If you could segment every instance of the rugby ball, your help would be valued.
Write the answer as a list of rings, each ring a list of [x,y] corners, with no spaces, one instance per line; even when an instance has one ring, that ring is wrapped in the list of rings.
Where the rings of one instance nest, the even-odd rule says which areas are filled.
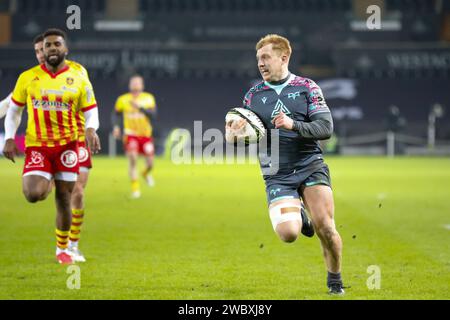
[[[266,129],[263,123],[260,119],[255,113],[250,110],[241,107],[233,108],[226,114],[225,120],[226,124],[233,121],[238,121],[244,118],[247,122],[244,129],[242,131],[242,135],[239,135],[239,137],[235,137],[235,142],[243,142],[247,144],[252,143],[259,142],[266,134]]]

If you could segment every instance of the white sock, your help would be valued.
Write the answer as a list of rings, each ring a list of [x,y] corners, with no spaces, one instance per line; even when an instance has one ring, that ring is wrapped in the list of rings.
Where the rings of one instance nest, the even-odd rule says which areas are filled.
[[[59,254],[64,252],[67,253],[67,249],[62,249],[58,247],[56,249],[56,255],[60,255]]]
[[[70,241],[69,239],[69,247],[71,248],[78,247],[78,241]]]

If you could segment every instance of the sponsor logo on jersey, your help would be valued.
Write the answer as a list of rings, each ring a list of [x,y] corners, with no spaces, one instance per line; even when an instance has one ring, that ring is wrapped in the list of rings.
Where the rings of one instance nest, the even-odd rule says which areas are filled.
[[[63,87],[62,85],[61,89],[64,91],[62,92],[68,91],[73,93],[76,94],[78,93],[78,89],[74,88],[71,88],[64,85]]]
[[[146,142],[143,147],[144,154],[149,155],[153,154],[154,152],[154,146],[152,142]]]
[[[64,166],[68,168],[72,168],[76,166],[78,162],[78,157],[76,152],[72,150],[67,150],[62,153],[60,158],[61,162]]]
[[[41,108],[42,110],[49,111],[53,110],[58,111],[65,111],[69,110],[70,106],[69,104],[64,102],[58,101],[50,101],[34,99],[32,101],[33,108],[37,109]]]
[[[25,166],[25,168],[29,169],[30,168],[40,168],[44,167],[44,157],[40,152],[36,151],[31,151],[31,154],[29,160]]]
[[[128,140],[127,148],[128,150],[133,151],[137,151],[139,148],[139,143],[137,141],[133,140],[129,141]]]
[[[287,109],[287,108],[284,104],[279,98],[278,100],[271,115],[271,117],[272,119],[276,117],[281,111],[287,115],[291,115],[291,113],[289,109]]]
[[[277,188],[275,189],[271,189],[270,191],[270,195],[275,196],[276,196],[277,193],[281,192],[281,188]]]
[[[88,150],[85,148],[80,146],[78,150],[79,161],[82,162],[87,161],[89,156]]]

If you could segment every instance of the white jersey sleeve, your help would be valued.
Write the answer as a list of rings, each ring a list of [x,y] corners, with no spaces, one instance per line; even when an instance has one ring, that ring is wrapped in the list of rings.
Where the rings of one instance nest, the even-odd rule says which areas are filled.
[[[4,117],[6,114],[9,107],[9,106],[11,99],[12,93],[10,93],[6,98],[1,101],[0,102],[0,119]]]
[[[15,137],[16,132],[20,124],[22,116],[23,108],[22,108],[17,105],[12,101],[11,102],[8,108],[7,114],[5,120],[5,140],[10,139],[14,139]]]

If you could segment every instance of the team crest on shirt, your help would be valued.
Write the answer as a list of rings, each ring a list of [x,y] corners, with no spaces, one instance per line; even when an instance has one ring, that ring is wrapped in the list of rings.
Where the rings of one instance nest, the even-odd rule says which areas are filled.
[[[78,162],[78,157],[76,152],[72,150],[67,150],[62,153],[60,158],[61,162],[64,166],[68,168],[72,168],[76,166]]]
[[[25,168],[29,169],[32,168],[43,168],[44,166],[44,157],[40,152],[36,151],[31,151],[31,156],[30,154],[29,160],[25,166]]]
[[[74,82],[74,78],[70,77],[67,77],[66,80],[67,85],[72,85]]]
[[[87,161],[89,154],[87,149],[83,147],[79,147],[78,152],[79,161],[82,162]]]
[[[298,97],[300,97],[300,91],[299,91],[292,93],[288,93],[288,99],[292,99],[294,100]]]

